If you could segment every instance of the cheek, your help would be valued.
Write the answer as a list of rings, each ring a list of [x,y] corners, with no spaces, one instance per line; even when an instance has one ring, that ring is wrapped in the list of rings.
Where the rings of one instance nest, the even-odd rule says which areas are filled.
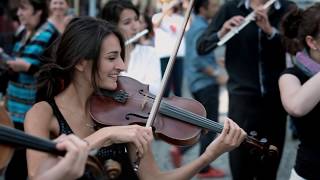
[[[110,63],[109,65],[107,61],[104,61],[100,63],[99,64],[98,68],[99,67],[98,73],[99,71],[99,75],[104,76],[105,76],[111,71],[110,68]]]
[[[128,28],[127,30],[126,26],[122,26],[119,28],[121,33],[125,36],[129,35],[128,34]]]
[[[132,34],[131,29],[131,24],[127,24],[129,25],[123,25],[121,28],[121,33],[122,33],[126,36],[130,36]]]
[[[22,10],[21,13],[22,15],[27,16],[31,14],[31,11],[27,10]]]

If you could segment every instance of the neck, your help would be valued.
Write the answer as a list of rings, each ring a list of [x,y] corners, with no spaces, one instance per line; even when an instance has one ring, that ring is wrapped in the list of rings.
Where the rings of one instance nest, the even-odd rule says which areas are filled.
[[[87,98],[88,100],[89,96],[93,93],[93,90],[90,88],[88,88],[87,84],[84,82],[81,83],[76,81],[74,81],[60,94],[59,94],[57,98],[61,100],[64,106],[69,107],[74,109],[85,110],[86,108]],[[86,111],[81,111],[84,112]]]
[[[313,60],[319,64],[320,64],[320,50],[310,50],[310,56]]]
[[[32,37],[33,33],[34,33],[34,29],[30,28],[27,28],[26,26],[26,36],[25,34],[24,40],[26,40]]]
[[[62,24],[64,17],[64,15],[62,14],[57,14],[50,16],[50,18],[48,19],[54,20],[58,22],[61,22]]]
[[[33,25],[29,24],[30,25],[25,25],[25,27],[28,33],[33,33],[31,32],[35,31],[36,27],[36,25]]]
[[[200,14],[196,14],[201,17],[202,17],[208,21],[209,21],[210,18],[208,17],[203,13],[198,13]]]
[[[254,9],[255,9],[259,6],[263,5],[266,1],[267,0],[250,0],[250,6]]]

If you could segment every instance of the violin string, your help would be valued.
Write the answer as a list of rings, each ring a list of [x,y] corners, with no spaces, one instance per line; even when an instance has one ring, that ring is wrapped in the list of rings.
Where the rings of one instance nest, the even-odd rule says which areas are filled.
[[[210,120],[204,117],[194,113],[181,108],[176,107],[164,102],[164,103],[167,107],[168,109],[166,110],[171,110],[176,113],[180,115],[182,115],[188,117],[193,117],[190,119],[194,120],[192,119],[197,119],[197,120],[194,124],[198,123],[200,121],[205,122],[203,123],[207,124],[217,127],[214,123],[210,123],[213,121],[211,120]]]
[[[163,108],[168,111],[172,112],[171,115],[173,117],[177,114],[183,117],[184,117],[184,119],[178,118],[194,125],[202,125],[202,127],[215,130],[218,130],[219,133],[221,129],[222,131],[223,126],[218,123],[204,117],[186,110],[182,109],[183,108],[178,108],[167,103],[164,102],[164,101],[160,104],[162,104],[162,108]],[[139,99],[135,98],[131,98],[134,99],[138,100]],[[151,98],[151,103],[153,103],[153,101]],[[140,98],[139,100],[140,101]],[[167,106],[164,106],[165,105]],[[195,120],[197,121],[194,121]]]
[[[174,117],[176,113],[177,114],[183,117],[183,119],[179,118],[177,119],[180,119],[194,125],[200,126],[205,128],[213,130],[219,133],[222,131],[223,127],[224,126],[212,120],[208,119],[204,117],[189,111],[185,110],[181,108],[178,108],[169,104],[162,100],[160,108],[162,107],[164,110],[165,111],[171,112],[171,116]],[[128,97],[132,100],[141,101],[141,99],[137,98],[133,98],[135,97],[130,95]],[[152,103],[155,101],[152,99],[148,99],[147,102]]]
[[[213,130],[219,133],[222,131],[223,127],[222,125],[218,123],[199,115],[189,111],[187,111],[181,108],[176,107],[166,103],[163,104],[166,104],[167,108],[166,110],[172,111],[176,114],[178,114],[182,116],[187,119],[188,122],[195,125],[201,126],[205,128]],[[196,119],[196,123],[195,121]]]

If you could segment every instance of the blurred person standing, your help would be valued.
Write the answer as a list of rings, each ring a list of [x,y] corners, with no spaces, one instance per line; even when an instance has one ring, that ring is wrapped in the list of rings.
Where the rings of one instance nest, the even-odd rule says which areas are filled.
[[[139,43],[145,45],[154,46],[154,36],[153,25],[151,19],[148,15],[144,13],[145,14],[141,14],[139,18],[141,29],[140,27],[140,31],[147,30],[148,30],[148,33],[140,38],[139,41]]]
[[[194,98],[201,103],[205,107],[207,114],[207,118],[217,123],[219,115],[219,85],[217,77],[221,71],[214,55],[213,51],[206,55],[198,55],[196,48],[196,43],[197,39],[208,26],[209,22],[217,12],[220,4],[218,0],[196,0],[194,6],[194,15],[189,29],[185,36],[186,40],[186,54],[185,58],[187,73],[187,80],[189,88]],[[198,177],[201,178],[212,178],[225,176],[225,174],[222,170],[211,167],[213,166],[208,165],[199,172]],[[182,156],[190,147],[173,147],[170,151],[171,158],[175,167],[179,167],[181,164]],[[210,143],[215,137],[216,133],[212,131],[208,131],[208,133],[202,135],[200,141],[199,155],[203,154]]]
[[[162,76],[163,76],[170,58],[171,54],[173,50],[178,37],[178,34],[183,23],[184,19],[182,15],[178,13],[179,9],[180,2],[177,0],[160,0],[162,7],[162,12],[155,14],[152,18],[152,22],[154,27],[155,33],[155,48],[160,57],[161,67]],[[182,96],[182,89],[183,67],[183,59],[185,55],[185,39],[183,38],[181,42],[173,68],[166,87],[164,93],[164,97],[168,97],[172,88],[174,95],[178,96]]]
[[[13,16],[15,10],[11,7],[9,6],[9,2],[6,0],[4,0],[0,2],[0,47],[7,53],[11,53],[14,39],[14,34],[18,26],[18,22],[17,18],[14,14]]]
[[[17,36],[13,51],[13,59],[7,61],[8,65],[14,73],[14,77],[9,81],[6,95],[7,99],[6,106],[12,121],[14,122],[15,128],[22,130],[26,112],[30,109],[35,102],[36,94],[36,79],[35,75],[41,64],[40,58],[44,51],[55,39],[58,35],[58,33],[54,27],[50,22],[47,22],[48,10],[46,1],[36,0],[20,0],[17,14],[22,28]],[[27,175],[26,162],[26,153],[25,149],[17,149],[10,163],[6,172],[6,179],[13,179],[17,180],[22,179],[26,179]]]
[[[258,132],[258,138],[267,138],[268,143],[276,146],[279,150],[279,154],[276,158],[262,160],[252,155],[245,148],[241,147],[231,152],[229,156],[231,170],[233,179],[238,180],[275,180],[277,176],[277,172],[282,154],[284,142],[286,126],[286,113],[281,104],[279,88],[277,83],[281,73],[285,68],[285,50],[281,41],[281,37],[277,30],[280,24],[280,20],[294,3],[284,0],[277,0],[267,9],[261,8],[268,0],[235,0],[226,2],[221,8],[207,29],[199,38],[197,44],[197,49],[199,54],[206,54],[216,47],[219,40],[232,29],[240,25],[249,13],[255,12],[255,21],[250,23],[226,43],[226,52],[225,59],[226,67],[229,77],[227,86],[229,95],[229,117],[233,119],[247,132],[255,131]]]
[[[305,10],[302,10],[297,8],[288,13],[282,24],[282,28],[285,39],[286,45],[288,45],[287,49],[290,54],[295,55],[295,59],[293,61],[294,66],[289,68],[284,71],[279,80],[282,103],[284,107],[290,116],[297,133],[297,136],[300,141],[298,148],[294,167],[291,172],[290,180],[309,180],[320,179],[319,169],[320,159],[320,144],[317,138],[314,134],[317,130],[320,124],[318,119],[320,115],[320,41],[320,3],[317,3]]]
[[[64,30],[69,21],[71,20],[72,16],[68,14],[69,5],[67,0],[50,0],[49,3],[49,8],[50,14],[48,20],[48,21],[52,23],[59,32],[61,34]]]

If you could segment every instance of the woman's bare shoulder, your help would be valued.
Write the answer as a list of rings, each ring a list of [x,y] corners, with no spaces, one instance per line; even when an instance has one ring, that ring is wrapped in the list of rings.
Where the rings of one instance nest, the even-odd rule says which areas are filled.
[[[51,107],[49,103],[44,101],[42,101],[33,105],[31,109],[27,112],[25,120],[25,128],[33,128],[36,126],[42,127],[51,125],[50,124],[50,122],[53,117],[53,112]]]
[[[33,105],[31,109],[28,112],[28,114],[47,115],[52,115],[52,109],[49,103],[45,101],[40,101],[42,102],[39,102]]]

